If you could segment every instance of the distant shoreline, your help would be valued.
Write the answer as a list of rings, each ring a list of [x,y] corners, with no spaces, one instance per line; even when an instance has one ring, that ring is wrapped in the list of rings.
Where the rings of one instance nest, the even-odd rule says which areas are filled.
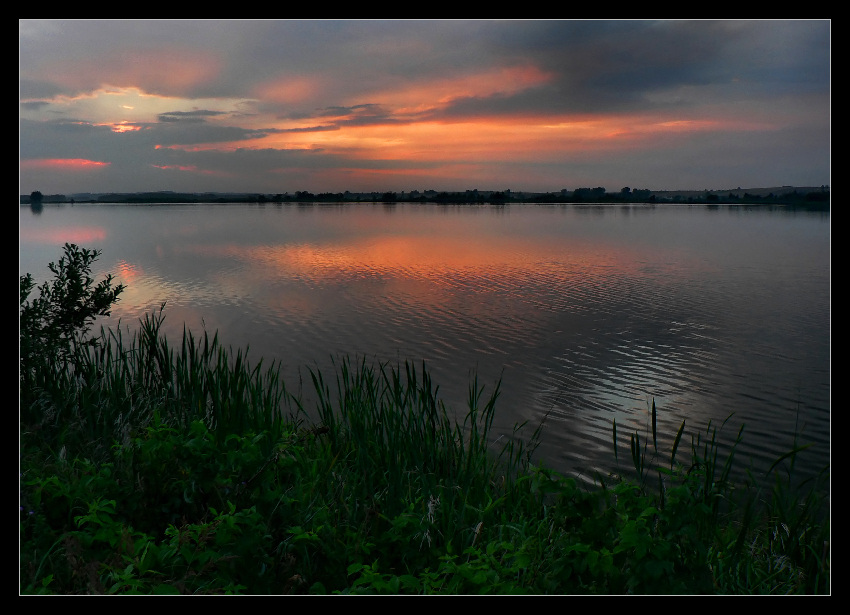
[[[186,193],[169,191],[122,193],[88,193],[41,195],[41,204],[110,203],[164,204],[173,203],[286,203],[305,202],[382,203],[442,203],[465,204],[546,203],[608,203],[770,205],[794,206],[809,209],[830,211],[830,192],[828,186],[814,187],[783,187],[721,190],[679,191],[659,191],[623,189],[617,192],[609,192],[602,188],[580,188],[573,191],[543,192],[484,191],[472,190],[461,192],[434,191],[341,193],[312,193],[300,191],[293,193]],[[20,205],[34,205],[31,195],[20,195]]]

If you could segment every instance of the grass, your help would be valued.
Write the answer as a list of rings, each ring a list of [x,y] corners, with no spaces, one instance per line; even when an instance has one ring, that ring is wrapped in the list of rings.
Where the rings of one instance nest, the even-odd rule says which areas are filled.
[[[26,594],[365,594],[830,594],[829,513],[825,473],[802,490],[791,488],[794,460],[805,447],[796,445],[771,468],[770,475],[735,484],[731,477],[743,428],[727,443],[724,424],[690,434],[682,422],[670,451],[658,451],[654,399],[647,432],[629,434],[631,471],[599,477],[592,487],[531,461],[538,432],[525,439],[521,425],[507,443],[496,449],[490,432],[499,393],[498,382],[489,393],[473,377],[463,420],[452,421],[425,366],[372,364],[345,357],[337,360],[331,379],[317,370],[310,373],[317,402],[310,422],[300,398],[287,391],[275,365],[249,364],[245,353],[222,348],[217,335],[196,337],[185,329],[179,345],[172,348],[161,333],[164,310],[144,317],[136,335],[101,329],[100,337],[70,344],[68,353],[34,352],[22,360],[20,422],[20,592]],[[618,465],[617,427],[612,424],[614,462]]]

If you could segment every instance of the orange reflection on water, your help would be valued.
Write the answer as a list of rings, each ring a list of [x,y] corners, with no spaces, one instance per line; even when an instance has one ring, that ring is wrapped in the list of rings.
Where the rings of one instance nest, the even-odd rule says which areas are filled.
[[[637,277],[645,276],[641,269],[643,260],[638,250],[580,240],[534,239],[496,236],[422,235],[405,234],[397,236],[372,236],[368,238],[328,244],[308,243],[255,246],[224,245],[191,250],[211,254],[222,254],[250,263],[250,270],[270,279],[285,275],[317,280],[346,277],[359,278],[380,275],[389,277],[428,280],[438,284],[445,275],[496,278],[509,283],[512,277],[519,284],[529,276],[546,269],[553,276],[559,269],[566,275],[599,269]]]
[[[425,237],[406,236],[402,237],[373,237],[367,240],[330,245],[304,244],[255,248],[248,257],[255,263],[262,262],[270,267],[303,276],[320,277],[332,277],[345,276],[359,277],[375,273],[417,278],[434,278],[445,272],[472,271],[497,263],[518,265],[527,260],[515,253],[499,252],[485,244],[458,237]]]
[[[114,275],[118,282],[127,285],[131,285],[141,277],[144,275],[139,267],[123,260],[121,260],[116,265],[116,271]]]

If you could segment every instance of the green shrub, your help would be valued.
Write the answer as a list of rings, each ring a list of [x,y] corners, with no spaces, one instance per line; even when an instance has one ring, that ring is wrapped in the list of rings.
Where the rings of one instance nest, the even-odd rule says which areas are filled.
[[[54,279],[38,288],[39,296],[29,300],[29,296],[36,284],[29,273],[20,277],[20,331],[21,377],[26,381],[32,378],[32,370],[56,360],[66,366],[77,344],[97,344],[96,340],[87,340],[86,335],[97,316],[108,316],[125,287],[121,284],[113,288],[111,274],[96,285],[91,277],[91,267],[102,251],[81,248],[73,244],[65,243],[64,253],[57,263],[51,263],[47,266],[54,275]]]

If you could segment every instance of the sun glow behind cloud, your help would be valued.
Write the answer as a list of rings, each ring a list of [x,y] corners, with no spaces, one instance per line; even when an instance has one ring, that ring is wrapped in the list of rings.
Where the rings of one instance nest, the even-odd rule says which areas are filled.
[[[39,102],[44,103],[36,110],[29,110],[25,107],[21,111],[21,117],[28,119],[41,120],[52,117],[82,118],[93,125],[109,126],[116,132],[141,129],[139,124],[158,122],[161,115],[196,111],[200,109],[212,109],[226,114],[243,112],[246,106],[252,104],[252,99],[232,98],[184,98],[150,93],[139,87],[117,87],[105,85],[86,93],[73,96],[61,95],[44,99],[29,99],[21,102]]]
[[[137,131],[142,129],[142,126],[131,123],[127,120],[114,123],[109,123],[95,124],[95,126],[107,126],[114,132],[120,133]]]

